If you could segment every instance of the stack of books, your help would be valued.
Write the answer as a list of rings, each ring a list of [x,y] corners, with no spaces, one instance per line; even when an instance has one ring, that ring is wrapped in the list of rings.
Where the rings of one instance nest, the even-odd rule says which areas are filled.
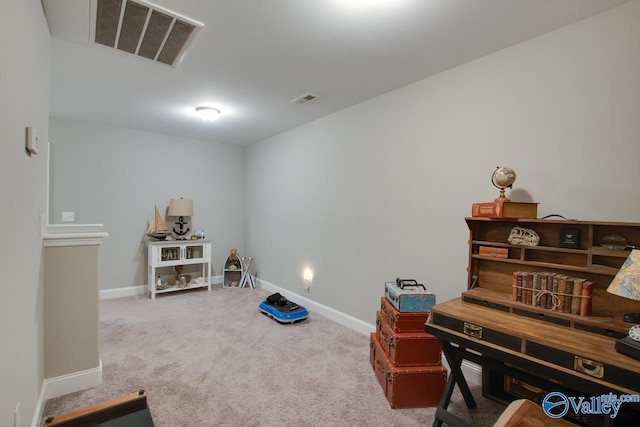
[[[523,218],[532,219],[537,218],[537,207],[538,203],[526,202],[513,202],[501,199],[497,199],[491,202],[474,203],[472,206],[472,217],[502,218],[513,219]]]
[[[527,272],[517,271],[513,273],[512,297],[513,301],[537,307],[559,312],[574,314],[582,316],[590,316],[592,309],[593,282],[581,278],[577,278],[557,273],[543,272]]]

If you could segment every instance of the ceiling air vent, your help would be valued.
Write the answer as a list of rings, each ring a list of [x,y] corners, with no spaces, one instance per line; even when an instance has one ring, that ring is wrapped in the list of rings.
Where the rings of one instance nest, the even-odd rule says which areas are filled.
[[[188,48],[204,25],[152,4],[141,0],[92,0],[91,40],[96,43],[165,64],[175,67],[179,65]]]
[[[317,97],[317,95],[310,93],[308,93],[292,100],[290,101],[293,103],[303,104],[307,102],[315,100]]]

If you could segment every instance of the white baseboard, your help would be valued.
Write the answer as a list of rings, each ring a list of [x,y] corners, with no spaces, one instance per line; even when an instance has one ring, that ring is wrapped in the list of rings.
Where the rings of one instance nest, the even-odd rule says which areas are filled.
[[[261,279],[256,279],[256,284],[262,288],[271,292],[277,292],[289,299],[301,304],[310,311],[315,312],[338,323],[351,329],[364,334],[368,334],[376,331],[375,325],[371,324],[302,296]],[[465,360],[462,364],[461,368],[468,383],[478,385],[482,383],[482,370],[481,366]],[[450,369],[445,357],[442,360],[444,366]]]
[[[32,421],[31,423],[31,427],[40,427],[44,409],[44,405],[46,400],[44,397],[45,383],[43,381],[38,399],[35,408]]]
[[[271,292],[277,292],[289,299],[301,304],[310,311],[317,313],[353,330],[367,335],[376,330],[375,325],[368,323],[349,315],[290,291],[261,279],[256,279],[256,285]]]
[[[36,408],[32,422],[32,427],[39,427],[46,400],[74,392],[91,388],[102,384],[102,360],[100,360],[98,367],[56,377],[44,379],[42,385],[40,395],[36,404]]]
[[[108,289],[100,290],[99,295],[99,299],[107,299],[125,297],[131,296],[142,295],[146,294],[148,290],[147,285],[141,285],[137,286],[125,287],[120,288]],[[218,276],[212,276],[212,285],[222,283],[222,276],[220,275]]]
[[[482,385],[482,367],[474,363],[464,360],[461,365],[461,368],[463,372],[465,379],[469,385]],[[447,362],[446,358],[443,355],[442,359],[442,363],[450,372],[450,367]]]
[[[136,286],[99,290],[99,299],[108,299],[139,295],[144,295],[148,289],[147,285],[139,285],[141,286]]]
[[[98,367],[85,370],[52,378],[48,378],[43,381],[45,388],[44,399],[48,399],[97,386],[102,383],[102,360],[100,360]]]

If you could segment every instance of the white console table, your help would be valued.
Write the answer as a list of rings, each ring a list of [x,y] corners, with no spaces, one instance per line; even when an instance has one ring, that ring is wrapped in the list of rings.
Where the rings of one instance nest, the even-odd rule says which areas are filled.
[[[148,241],[148,276],[147,281],[149,293],[152,299],[155,299],[156,294],[196,288],[207,287],[210,292],[211,288],[211,242],[206,240],[173,240],[169,241]],[[174,267],[180,265],[184,266],[200,264],[201,279],[193,278],[187,286],[168,286],[163,289],[158,289],[156,285],[157,270],[167,267]]]

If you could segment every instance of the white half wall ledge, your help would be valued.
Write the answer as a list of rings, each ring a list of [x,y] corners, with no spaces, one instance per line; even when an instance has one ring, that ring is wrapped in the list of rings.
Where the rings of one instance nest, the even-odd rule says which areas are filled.
[[[49,225],[43,225],[41,231],[41,235],[43,239],[43,247],[73,246],[91,246],[100,245],[103,239],[108,237],[108,233],[102,231],[103,224],[51,224]]]

